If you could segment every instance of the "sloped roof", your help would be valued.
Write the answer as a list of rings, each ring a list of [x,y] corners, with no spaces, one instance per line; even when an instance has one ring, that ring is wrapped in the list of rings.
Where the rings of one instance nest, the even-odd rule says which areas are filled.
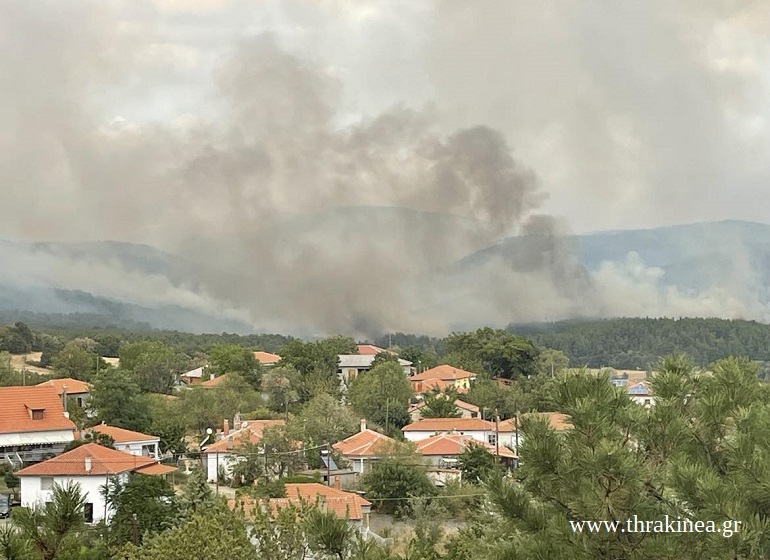
[[[481,409],[477,406],[458,399],[454,401],[455,407],[472,412],[479,413]],[[409,407],[409,412],[420,409],[425,406],[426,402],[425,401],[421,401]]]
[[[376,355],[344,354],[338,355],[339,361],[339,367],[344,368],[367,368],[371,367]],[[399,358],[398,362],[402,367],[407,366],[412,366],[411,362]]]
[[[440,379],[444,381],[455,381],[461,379],[471,379],[477,376],[475,373],[470,372],[448,365],[440,365],[433,368],[429,369],[411,377],[410,380],[415,381],[424,381],[430,379]]]
[[[88,443],[80,446],[68,452],[43,462],[19,470],[16,474],[20,476],[102,476],[131,471],[157,463],[154,459],[137,456],[105,447],[94,443]],[[86,472],[86,458],[91,458],[91,472]]]
[[[369,429],[365,429],[333,445],[334,449],[347,456],[358,456],[362,457],[369,456],[375,456],[383,450],[387,445],[394,444],[395,440],[378,432]]]
[[[455,456],[459,455],[470,445],[478,445],[483,447],[492,454],[502,457],[514,459],[517,457],[515,453],[506,447],[502,445],[498,447],[456,434],[451,434],[441,433],[419,441],[415,444],[418,452],[425,456]]]
[[[495,431],[495,424],[496,423],[478,418],[426,418],[409,424],[401,429],[405,432],[419,431],[436,432],[449,432],[453,430],[457,432],[470,431]],[[502,424],[499,431],[503,431]]]
[[[206,447],[203,454],[218,453],[227,453],[235,450],[248,444],[257,444],[262,438],[264,430],[268,427],[285,425],[285,420],[280,419],[276,420],[256,420],[246,421],[246,427],[236,430],[230,432],[228,436]]]
[[[150,435],[104,424],[100,424],[93,427],[88,430],[89,431],[101,433],[110,436],[116,443],[139,442],[152,442],[159,441],[159,436]]]
[[[65,386],[68,395],[89,393],[90,387],[87,383],[73,378],[62,378],[58,379],[51,379],[38,384],[37,386],[50,386],[55,388],[58,395],[63,395]]]
[[[200,378],[204,375],[203,374],[204,367],[202,366],[186,372],[181,374],[180,377],[196,378]]]
[[[200,384],[200,387],[209,388],[215,388],[220,386],[229,378],[229,374],[223,374],[210,379]]]
[[[362,520],[364,511],[368,512],[371,507],[371,502],[354,493],[344,491],[317,483],[290,483],[285,486],[286,498],[275,498],[259,501],[245,495],[239,502],[233,499],[228,501],[228,506],[234,510],[239,504],[243,509],[245,514],[248,515],[261,504],[267,503],[273,510],[286,507],[291,503],[306,503],[311,505],[318,502],[320,507],[342,518],[346,517],[352,520]]]
[[[267,365],[271,365],[276,363],[282,358],[279,355],[262,351],[255,351],[253,353],[256,359],[260,364]]]
[[[539,417],[547,419],[550,427],[556,431],[563,431],[573,428],[568,415],[557,412],[534,412],[521,415],[523,420],[528,417]],[[499,431],[510,432],[514,431],[514,419],[509,419],[500,422]]]
[[[163,475],[168,474],[177,470],[177,467],[170,465],[166,465],[158,463],[154,463],[147,466],[136,469],[135,472],[140,474],[152,476],[159,476]]]
[[[75,424],[65,416],[62,400],[53,386],[38,385],[26,387],[0,387],[0,433],[15,433],[49,431],[66,430],[76,430]],[[33,420],[30,411],[44,409],[42,419]]]
[[[386,352],[390,352],[386,350],[371,344],[359,344],[357,346],[358,354],[363,355],[375,355],[379,353]]]

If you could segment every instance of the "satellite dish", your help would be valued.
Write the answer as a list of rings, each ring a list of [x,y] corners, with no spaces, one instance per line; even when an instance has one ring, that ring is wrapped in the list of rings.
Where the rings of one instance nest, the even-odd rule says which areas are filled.
[[[213,431],[211,428],[207,428],[206,431],[207,434],[210,435],[214,432]]]
[[[246,423],[245,421],[241,423],[241,427],[244,428],[247,426],[247,421]]]

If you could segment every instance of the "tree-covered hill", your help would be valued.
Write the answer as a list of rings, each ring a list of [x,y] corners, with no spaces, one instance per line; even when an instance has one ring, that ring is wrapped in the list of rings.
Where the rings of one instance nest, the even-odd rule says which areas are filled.
[[[509,325],[508,331],[531,338],[536,344],[564,351],[573,365],[586,365],[590,367],[612,367],[626,369],[646,368],[663,356],[676,353],[685,353],[691,356],[701,365],[706,365],[714,361],[731,355],[748,357],[753,360],[770,361],[770,325],[752,321],[705,318],[619,318],[617,319],[585,321],[574,320],[543,324]]]

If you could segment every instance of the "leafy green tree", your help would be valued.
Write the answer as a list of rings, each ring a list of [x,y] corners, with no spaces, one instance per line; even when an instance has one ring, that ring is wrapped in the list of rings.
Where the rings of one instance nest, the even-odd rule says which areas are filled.
[[[201,509],[206,509],[212,506],[215,501],[213,493],[206,479],[205,474],[200,466],[195,466],[188,477],[182,492],[180,503],[183,508],[188,512],[194,513]]]
[[[432,390],[425,397],[425,404],[419,409],[420,415],[424,418],[459,418],[462,414],[455,403],[459,395],[454,390],[448,390],[444,392],[436,390]]]
[[[110,436],[97,431],[95,432],[90,432],[83,434],[81,438],[67,443],[64,449],[64,453],[86,444],[92,443],[96,443],[102,446],[114,449],[114,439]]]
[[[494,377],[513,378],[530,375],[537,373],[537,364],[538,350],[532,342],[520,336],[511,334],[504,330],[487,328],[483,328],[471,333],[452,333],[446,340],[447,352],[466,357],[470,360],[478,360],[483,366],[485,372]]]
[[[301,451],[301,444],[293,439],[285,426],[269,426],[264,429],[259,446],[264,455],[266,475],[270,478],[282,478],[288,475],[294,474],[303,468],[304,462]]]
[[[302,382],[300,374],[292,365],[272,367],[263,374],[262,379],[262,391],[268,395],[268,405],[271,410],[284,414],[288,414],[290,406],[299,401],[302,388]]]
[[[8,326],[0,327],[0,351],[6,351],[15,354],[22,354],[29,353],[32,349],[35,342],[35,336],[24,322],[16,322],[13,326]]]
[[[387,351],[383,351],[385,352],[380,352],[375,355],[372,362],[371,367],[375,367],[379,365],[391,362],[394,363],[398,363],[398,356],[394,353]]]
[[[210,350],[210,362],[207,368],[209,373],[217,376],[229,373],[236,373],[242,376],[254,390],[260,390],[261,386],[261,379],[263,372],[263,368],[254,355],[253,351],[238,345],[232,344],[217,344]]]
[[[352,381],[348,390],[348,400],[356,412],[372,422],[386,427],[387,432],[391,427],[399,429],[408,423],[410,419],[408,413],[409,403],[413,394],[411,386],[406,375],[398,363],[388,362],[359,375]]]
[[[476,484],[485,480],[493,473],[499,470],[500,466],[496,458],[486,448],[481,445],[470,443],[463,451],[458,458],[460,469],[462,473],[463,481],[473,484]]]
[[[43,560],[51,560],[62,558],[65,552],[78,548],[77,542],[85,528],[85,499],[78,484],[71,483],[64,487],[54,484],[50,502],[30,508],[18,508],[13,511],[12,524],[22,539],[29,543],[34,555]]]
[[[278,509],[255,507],[250,508],[247,515],[248,521],[252,528],[252,534],[257,544],[258,555],[261,560],[304,560],[308,555],[306,528],[306,519],[310,512],[315,509],[313,504],[291,502]]]
[[[146,432],[149,428],[151,422],[148,403],[142,396],[139,388],[128,373],[121,370],[113,370],[100,373],[95,379],[91,393],[91,401],[90,405],[94,412],[96,421],[131,430]]]
[[[33,560],[34,556],[29,542],[19,534],[11,524],[0,525],[0,559],[5,560]]]
[[[141,548],[128,543],[113,556],[113,560],[184,560],[197,559],[238,560],[265,560],[251,542],[242,517],[238,513],[230,511],[224,504],[194,512],[189,520],[182,525],[146,539]]]
[[[423,497],[435,495],[435,488],[428,478],[425,468],[417,459],[407,460],[401,458],[389,458],[376,462],[370,471],[363,476],[362,483],[367,492],[367,498],[374,502],[378,510],[384,513],[395,513],[401,515],[409,515],[412,511],[411,500],[416,497]]]
[[[189,358],[177,352],[171,347],[161,341],[144,341],[122,345],[119,352],[121,369],[131,371],[134,379],[143,392],[154,393],[170,393],[177,382],[179,374],[185,371],[190,364]]]
[[[436,352],[432,349],[428,350],[412,346],[408,346],[400,350],[399,357],[405,360],[412,362],[414,368],[418,369],[418,373],[434,367],[439,364]]]
[[[569,359],[565,353],[559,350],[548,348],[541,349],[537,359],[537,371],[540,375],[553,377],[569,367]]]
[[[4,474],[3,479],[6,486],[11,491],[15,494],[17,489],[20,487],[20,479],[13,471],[9,471]]]
[[[304,405],[299,414],[291,423],[295,435],[310,447],[330,443],[335,443],[355,433],[359,426],[359,421],[350,409],[328,394],[319,394]]]
[[[278,365],[292,365],[302,376],[303,384],[300,394],[300,399],[303,403],[322,391],[335,395],[339,392],[339,383],[337,375],[340,354],[357,354],[357,347],[355,342],[352,338],[336,336],[313,342],[305,342],[294,339],[278,351],[282,358]]]
[[[105,370],[109,365],[94,353],[83,347],[83,343],[76,340],[68,343],[51,359],[51,365],[56,376],[60,378],[72,378],[85,381],[90,381],[96,373],[97,369]]]
[[[109,537],[114,545],[120,546],[135,539],[140,542],[148,535],[158,533],[172,527],[178,519],[178,506],[173,487],[163,477],[134,474],[124,483],[117,479],[109,481],[103,492],[107,505],[113,509],[114,513],[110,521]]]

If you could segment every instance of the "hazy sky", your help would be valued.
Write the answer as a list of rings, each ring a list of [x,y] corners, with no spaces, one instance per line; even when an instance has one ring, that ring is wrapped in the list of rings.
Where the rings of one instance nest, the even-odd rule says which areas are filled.
[[[77,137],[101,128],[126,136],[132,127],[180,127],[197,119],[216,118],[223,107],[216,72],[239,44],[265,32],[272,32],[281,48],[308,61],[336,82],[333,120],[343,125],[374,117],[395,106],[421,109],[428,103],[445,129],[483,124],[503,131],[517,161],[533,170],[547,199],[541,210],[564,217],[573,232],[736,218],[767,222],[764,209],[770,204],[768,121],[770,110],[770,1],[576,1],[535,2],[507,0],[413,2],[397,0],[200,0],[10,1],[0,3],[0,69],[3,75],[0,179],[6,210],[0,234],[125,237],[129,232],[71,223],[84,211],[95,209],[91,201],[80,201],[71,156]],[[31,205],[45,210],[47,224],[31,226],[24,215]]]
[[[547,303],[549,318],[591,313],[640,313],[723,314],[721,294],[661,294],[657,276],[635,260],[602,269],[602,278],[587,279],[554,234],[731,219],[765,221],[770,198],[770,1],[707,0],[585,1],[453,0],[6,0],[0,3],[0,197],[3,208],[0,237],[31,240],[119,240],[152,244],[233,276],[204,276],[194,295],[197,307],[231,308],[261,325],[303,325],[320,330],[443,329],[462,314],[470,322],[538,319]],[[456,298],[467,282],[438,290],[434,273],[466,255],[521,232],[537,232],[548,241],[529,269],[499,262],[472,282],[478,290],[465,304]],[[70,287],[117,287],[113,275],[101,270],[90,274],[63,261],[45,273]],[[336,207],[392,206],[444,216],[422,220],[404,215],[330,214]],[[174,291],[158,289],[156,279],[145,287],[137,280],[120,286],[126,300],[132,291],[162,299]],[[437,294],[444,289],[459,303],[453,310]],[[327,217],[316,228],[313,213]],[[33,274],[16,269],[18,279]]]

